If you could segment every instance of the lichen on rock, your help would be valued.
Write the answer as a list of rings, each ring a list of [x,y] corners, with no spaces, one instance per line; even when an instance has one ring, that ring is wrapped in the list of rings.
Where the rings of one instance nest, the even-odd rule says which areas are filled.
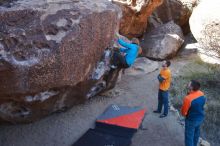
[[[16,0],[8,8],[0,4],[0,83],[0,122],[12,122],[14,123],[34,121],[54,112],[68,108],[78,103],[86,100],[86,95],[92,87],[97,81],[91,79],[92,74],[104,51],[109,45],[113,39],[118,26],[120,11],[117,6],[108,1],[96,0],[58,0],[54,1],[50,0],[34,0],[30,1],[22,0]]]

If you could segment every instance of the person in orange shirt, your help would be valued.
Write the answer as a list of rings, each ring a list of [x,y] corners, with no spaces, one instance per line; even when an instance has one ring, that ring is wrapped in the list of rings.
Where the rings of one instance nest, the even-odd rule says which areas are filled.
[[[189,91],[188,95],[184,98],[183,103],[181,110],[182,115],[185,117],[185,146],[197,146],[200,134],[200,127],[202,123],[204,120],[205,113],[204,112],[204,106],[206,102],[206,99],[203,92],[199,90],[200,88],[200,84],[198,81],[192,80],[191,81],[188,86],[189,90]]]
[[[160,72],[160,73],[157,78],[158,78],[159,83],[158,100],[158,105],[157,110],[154,111],[154,113],[161,113],[162,109],[163,105],[164,106],[164,110],[163,114],[160,115],[160,118],[166,117],[168,114],[168,106],[169,102],[168,97],[168,91],[170,87],[171,81],[171,72],[169,68],[169,67],[171,64],[171,62],[167,60],[163,62],[161,71]]]

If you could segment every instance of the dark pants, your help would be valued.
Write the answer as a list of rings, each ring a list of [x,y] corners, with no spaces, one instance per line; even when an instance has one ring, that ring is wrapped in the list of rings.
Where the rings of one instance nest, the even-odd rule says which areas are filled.
[[[157,109],[160,113],[162,111],[162,107],[164,106],[164,110],[163,114],[166,115],[168,115],[168,103],[169,105],[168,96],[168,91],[164,91],[159,89],[158,94],[158,109]]]
[[[193,121],[191,121],[187,119],[185,121],[185,146],[197,146],[198,140],[199,140],[200,132],[200,125],[202,124],[203,120]]]
[[[124,56],[119,53],[121,52],[114,51],[113,58],[113,65],[114,65],[120,68],[128,68],[129,67]]]

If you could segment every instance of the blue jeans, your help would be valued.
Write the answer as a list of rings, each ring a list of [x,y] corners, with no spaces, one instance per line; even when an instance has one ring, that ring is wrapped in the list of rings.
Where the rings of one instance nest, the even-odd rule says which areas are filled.
[[[158,93],[158,109],[157,109],[160,113],[162,110],[163,105],[164,107],[164,113],[162,114],[167,115],[168,115],[168,103],[169,105],[168,96],[168,91],[159,90]]]
[[[185,122],[185,146],[197,146],[198,140],[199,140],[200,132],[200,125],[202,124],[203,120],[193,121],[186,119]]]

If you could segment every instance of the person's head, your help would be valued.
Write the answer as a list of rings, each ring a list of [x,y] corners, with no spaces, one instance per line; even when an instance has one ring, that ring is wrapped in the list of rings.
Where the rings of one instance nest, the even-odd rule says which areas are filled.
[[[168,67],[172,64],[171,63],[169,60],[165,60],[164,62],[163,60],[162,66],[163,68],[167,68]]]
[[[134,44],[140,45],[140,43],[139,39],[135,38],[132,38],[131,42]]]
[[[192,91],[198,91],[200,88],[200,83],[199,82],[195,80],[191,80],[188,85],[189,90]]]

